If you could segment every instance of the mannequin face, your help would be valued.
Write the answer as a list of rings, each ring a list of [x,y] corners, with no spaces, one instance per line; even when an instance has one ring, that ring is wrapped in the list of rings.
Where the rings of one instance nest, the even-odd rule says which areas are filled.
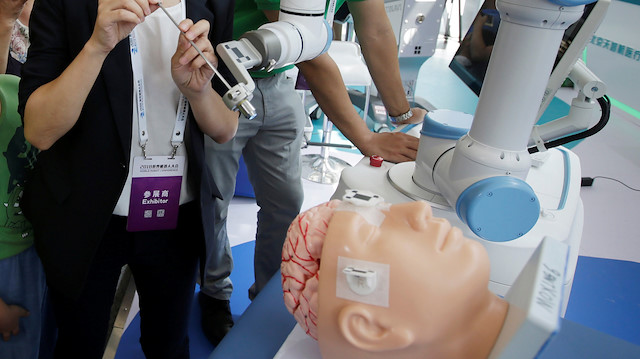
[[[452,228],[447,220],[433,217],[430,206],[424,202],[418,201],[393,205],[386,211],[384,221],[379,226],[370,224],[359,213],[348,211],[336,211],[331,219],[322,254],[319,296],[319,341],[322,349],[324,338],[335,343],[335,338],[329,340],[332,325],[345,329],[344,325],[340,323],[345,317],[345,306],[364,309],[383,326],[403,336],[394,343],[395,349],[406,347],[420,348],[419,353],[427,346],[434,348],[458,340],[481,307],[486,304],[485,298],[491,295],[488,289],[489,261],[485,249],[477,242],[463,237],[460,229]],[[389,307],[384,307],[350,301],[336,297],[336,276],[343,275],[342,268],[337,268],[338,256],[389,265]],[[375,347],[382,342],[378,339],[363,349],[373,351],[389,349]],[[367,330],[372,333],[383,329]],[[337,317],[338,323],[332,322]]]

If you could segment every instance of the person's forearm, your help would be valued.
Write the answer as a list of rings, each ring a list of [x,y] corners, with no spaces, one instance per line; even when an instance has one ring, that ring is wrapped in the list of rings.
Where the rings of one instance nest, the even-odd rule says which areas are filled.
[[[415,159],[418,145],[418,139],[404,133],[376,133],[369,130],[365,121],[359,116],[350,100],[338,68],[336,64],[326,53],[312,60],[297,65],[305,77],[317,102],[325,114],[336,126],[360,151],[364,156],[378,155],[391,162],[401,162]]]
[[[301,72],[304,76],[311,90],[316,101],[327,116],[342,133],[346,137],[358,148],[364,145],[371,134],[364,121],[358,114],[351,102],[338,68],[334,61],[326,53],[314,59],[300,63],[297,65]]]
[[[383,0],[367,0],[349,3],[349,8],[353,16],[355,29],[366,62],[370,73],[385,107],[391,116],[398,116],[408,111],[410,106],[406,97],[400,74],[396,39],[385,9]]]
[[[90,39],[70,65],[65,69],[61,75],[52,81],[43,85],[33,92],[27,101],[24,114],[25,136],[28,141],[41,150],[46,150],[75,125],[88,95],[100,71],[107,54],[101,49],[93,45]]]
[[[215,141],[219,143],[223,143],[228,141],[235,135],[238,124],[238,112],[232,111],[228,109],[222,100],[213,89],[207,89],[207,92],[196,98],[189,99],[189,103],[192,111],[201,130]]]

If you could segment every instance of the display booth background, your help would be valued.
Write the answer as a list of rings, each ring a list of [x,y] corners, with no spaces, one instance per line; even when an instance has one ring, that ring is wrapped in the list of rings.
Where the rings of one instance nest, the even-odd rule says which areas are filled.
[[[587,46],[585,57],[587,66],[607,85],[609,97],[613,99],[614,106],[624,111],[636,122],[640,124],[640,35],[640,0],[613,0],[602,23],[595,33],[591,41]]]
[[[614,111],[620,112],[620,115],[640,124],[640,35],[640,21],[640,0],[612,0],[607,12],[600,26],[596,31],[591,41],[587,46],[583,57],[589,68],[607,85],[609,97],[613,99]],[[466,33],[483,1],[477,0],[460,0],[462,9],[461,24],[459,29],[457,19],[457,0],[451,5],[450,14],[444,13],[441,32],[446,32],[447,17],[450,16],[449,30],[452,37],[456,38],[460,29]],[[466,111],[472,113],[473,109]],[[620,50],[623,45],[625,50]]]

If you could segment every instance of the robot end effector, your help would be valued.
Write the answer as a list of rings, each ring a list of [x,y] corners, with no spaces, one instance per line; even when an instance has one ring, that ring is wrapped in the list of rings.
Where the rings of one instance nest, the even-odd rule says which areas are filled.
[[[264,69],[268,71],[315,58],[328,50],[332,37],[332,30],[328,23],[332,21],[335,0],[331,1],[330,7],[327,12],[329,19],[324,19],[325,1],[321,0],[282,0],[280,8],[279,21],[265,24],[253,31],[249,31],[236,40],[219,44],[216,48],[219,55],[238,82],[223,97],[225,104],[232,110],[238,110],[249,119],[253,119],[256,115],[255,109],[250,103],[255,85],[247,69],[259,70]]]

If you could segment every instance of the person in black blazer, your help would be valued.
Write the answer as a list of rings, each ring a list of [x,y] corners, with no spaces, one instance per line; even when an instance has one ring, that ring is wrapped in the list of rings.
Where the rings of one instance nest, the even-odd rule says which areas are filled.
[[[44,265],[59,332],[54,356],[58,358],[101,358],[105,343],[110,309],[121,266],[129,263],[140,298],[142,348],[148,358],[188,358],[187,320],[194,290],[197,261],[204,245],[204,237],[212,234],[213,198],[220,196],[204,161],[203,132],[218,142],[229,141],[237,129],[238,114],[227,109],[212,85],[213,72],[184,37],[193,40],[213,64],[217,63],[212,46],[231,38],[232,0],[165,0],[163,5],[181,16],[180,29],[187,34],[182,37],[157,6],[158,0],[38,0],[35,5],[30,20],[31,44],[28,59],[23,69],[19,95],[27,140],[40,149],[36,165],[27,181],[22,201],[23,211],[34,227],[36,249]],[[130,33],[143,32],[148,23],[155,24],[165,36],[140,36],[140,49],[168,49],[170,55],[150,62],[163,63],[168,72],[143,71],[145,84],[157,78],[165,81],[175,96],[184,95],[190,104],[183,144],[178,153],[186,157],[188,165],[182,185],[188,194],[181,194],[177,227],[172,229],[131,232],[126,229],[128,217],[117,208],[130,189],[132,158],[142,154],[138,139],[138,108],[135,104]],[[165,155],[164,146],[171,134],[153,137],[152,127],[163,121],[172,127],[176,117],[170,113],[150,118],[154,107],[167,102],[155,97],[159,89],[149,86],[144,90],[151,143],[164,150],[150,155]],[[144,63],[145,68],[162,68],[161,65]]]

